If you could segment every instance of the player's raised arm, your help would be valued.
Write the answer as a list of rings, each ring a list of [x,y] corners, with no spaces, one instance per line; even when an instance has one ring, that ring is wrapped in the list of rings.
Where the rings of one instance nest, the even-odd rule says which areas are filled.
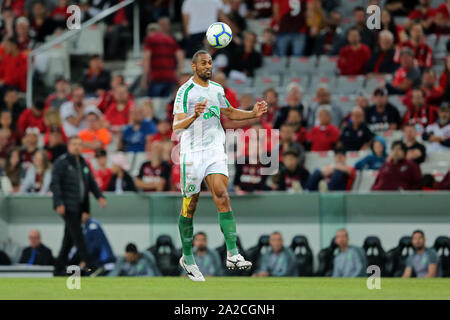
[[[187,129],[204,111],[206,107],[207,101],[205,100],[201,102],[200,102],[195,105],[195,110],[193,115],[189,116],[188,117],[186,113],[178,113],[174,115],[174,119],[172,129],[173,127],[173,131],[175,131],[183,129]]]
[[[234,108],[231,106],[227,107],[229,108],[222,109],[222,113],[232,120],[243,120],[255,118],[259,117],[265,113],[267,112],[267,103],[264,101],[260,101],[255,104],[253,109],[251,111],[247,111]]]

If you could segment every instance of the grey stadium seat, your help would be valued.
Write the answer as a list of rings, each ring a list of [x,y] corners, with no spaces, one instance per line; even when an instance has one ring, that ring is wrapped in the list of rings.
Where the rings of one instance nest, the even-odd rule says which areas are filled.
[[[360,91],[362,90],[364,83],[364,79],[366,79],[362,76],[340,76],[337,78],[336,87],[336,92],[340,94],[355,94]]]
[[[317,70],[317,74],[335,74],[338,72],[337,65],[337,57],[333,56],[329,56],[323,55],[318,57],[318,61]]]
[[[307,74],[314,73],[316,72],[317,60],[315,56],[311,56],[313,57],[291,57],[289,61],[289,68],[290,72],[295,72],[301,75]]]

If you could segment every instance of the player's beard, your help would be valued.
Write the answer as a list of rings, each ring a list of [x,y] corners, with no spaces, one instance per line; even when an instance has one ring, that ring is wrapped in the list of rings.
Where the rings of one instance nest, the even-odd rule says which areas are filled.
[[[202,73],[197,73],[198,77],[204,81],[210,80],[212,76],[212,70],[208,76],[207,71],[206,71]]]

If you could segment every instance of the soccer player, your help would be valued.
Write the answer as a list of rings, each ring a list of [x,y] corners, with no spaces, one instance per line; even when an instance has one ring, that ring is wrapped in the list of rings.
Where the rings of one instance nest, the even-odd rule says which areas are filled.
[[[209,53],[201,49],[193,55],[192,62],[193,76],[179,88],[175,99],[173,128],[175,132],[182,130],[180,140],[180,147],[181,190],[183,197],[182,207],[178,223],[183,253],[179,263],[192,281],[206,281],[195,262],[192,250],[193,238],[193,218],[198,200],[202,180],[205,179],[211,191],[218,211],[220,227],[225,239],[227,250],[226,268],[231,269],[251,269],[252,263],[246,260],[238,251],[236,244],[236,225],[227,191],[228,177],[227,157],[225,151],[225,134],[220,122],[220,111],[231,120],[241,120],[259,117],[268,111],[266,101],[257,102],[251,111],[240,110],[232,107],[225,98],[224,90],[222,86],[210,80],[212,76],[213,62]]]

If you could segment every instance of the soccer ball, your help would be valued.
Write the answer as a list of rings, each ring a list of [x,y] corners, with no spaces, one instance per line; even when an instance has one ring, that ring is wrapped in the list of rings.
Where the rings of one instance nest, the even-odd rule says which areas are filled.
[[[222,48],[226,47],[231,41],[232,39],[232,31],[230,27],[226,24],[221,22],[217,22],[210,25],[206,33],[207,40],[212,47],[217,48]]]

